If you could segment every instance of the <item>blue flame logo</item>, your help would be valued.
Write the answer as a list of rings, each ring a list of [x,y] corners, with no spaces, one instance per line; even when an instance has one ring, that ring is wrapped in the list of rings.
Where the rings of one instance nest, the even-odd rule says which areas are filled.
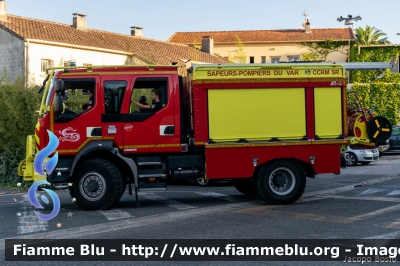
[[[43,220],[50,220],[57,216],[60,210],[60,201],[57,195],[54,191],[47,189],[43,188],[43,190],[47,192],[50,196],[53,202],[53,211],[49,214],[43,214],[39,212],[35,211],[34,212],[38,218],[39,218]],[[30,188],[28,192],[28,198],[31,204],[37,208],[39,209],[43,209],[45,208],[41,205],[36,197],[36,193],[37,189],[40,185],[50,185],[50,183],[44,180],[40,180],[42,181],[35,182]],[[45,195],[41,195],[41,196],[42,201],[49,205],[49,200]]]
[[[56,152],[54,156],[47,161],[43,167],[44,162],[47,157],[56,150],[59,144],[59,140],[58,139],[52,132],[48,130],[49,140],[49,141],[48,145],[39,152],[38,153],[35,158],[34,163],[34,169],[38,174],[42,176],[46,176],[43,169],[45,167],[48,176],[52,172],[57,164],[58,160],[58,153]]]
[[[52,173],[57,164],[58,160],[58,153],[56,152],[53,157],[46,162],[45,161],[46,158],[58,148],[59,142],[58,138],[50,131],[48,129],[49,141],[48,145],[39,152],[36,156],[34,162],[34,170],[39,174],[44,177]],[[53,202],[53,211],[49,214],[43,214],[39,212],[35,211],[34,212],[37,216],[39,218],[43,220],[49,220],[55,217],[59,213],[60,209],[60,202],[59,198],[55,192],[51,190],[43,188],[43,190],[47,192],[51,198]],[[50,185],[50,183],[44,180],[36,182],[29,188],[28,194],[28,198],[31,204],[35,207],[39,209],[43,209],[45,208],[41,205],[36,197],[36,191],[40,185]],[[49,199],[45,195],[41,195],[41,199],[44,203],[49,204]],[[47,171],[45,173],[43,168]]]

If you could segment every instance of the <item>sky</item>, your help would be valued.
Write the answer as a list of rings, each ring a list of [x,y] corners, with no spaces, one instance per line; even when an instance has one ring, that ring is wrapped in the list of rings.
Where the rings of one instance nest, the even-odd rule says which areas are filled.
[[[400,0],[258,0],[153,0],[69,0],[65,1],[35,0],[7,0],[7,13],[22,16],[70,24],[72,23],[72,13],[82,13],[87,15],[87,23],[89,28],[128,34],[131,26],[140,26],[144,28],[144,36],[152,39],[167,40],[176,31],[214,31],[237,30],[278,29],[301,29],[304,18],[301,13],[307,9],[312,28],[336,28],[345,27],[343,22],[339,23],[336,19],[340,16],[350,14],[354,16],[360,15],[362,20],[355,23],[355,27],[368,25],[377,27],[388,34],[389,40],[393,43],[400,43],[400,36],[395,34],[400,32],[400,26],[396,20],[400,9]]]

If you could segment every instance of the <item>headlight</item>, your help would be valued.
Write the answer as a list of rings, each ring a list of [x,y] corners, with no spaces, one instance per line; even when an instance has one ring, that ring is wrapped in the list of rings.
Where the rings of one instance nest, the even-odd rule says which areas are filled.
[[[371,152],[368,150],[360,150],[360,153],[367,154]]]

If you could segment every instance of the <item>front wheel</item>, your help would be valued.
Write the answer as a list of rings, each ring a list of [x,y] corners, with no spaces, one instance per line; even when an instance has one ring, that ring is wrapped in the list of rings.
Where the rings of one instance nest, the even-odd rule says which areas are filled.
[[[347,159],[346,162],[347,166],[356,166],[358,162],[357,156],[353,153],[348,153]]]
[[[305,189],[306,183],[306,175],[304,170],[298,163],[289,161],[276,161],[262,166],[255,179],[255,188],[259,196],[266,202],[270,204],[291,204],[297,201],[302,195]]]
[[[72,191],[71,195],[75,198],[75,202],[84,210],[90,210],[109,209],[118,202],[122,195],[123,185],[124,185],[122,175],[116,166],[112,163],[104,159],[98,158],[94,158],[83,162],[79,165],[79,169],[74,177]]]

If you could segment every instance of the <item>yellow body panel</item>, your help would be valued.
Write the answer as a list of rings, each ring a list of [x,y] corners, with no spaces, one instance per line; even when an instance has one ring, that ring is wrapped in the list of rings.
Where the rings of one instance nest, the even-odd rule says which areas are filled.
[[[315,133],[318,137],[323,138],[338,138],[342,133],[342,99],[341,88],[337,87],[333,87],[329,88],[314,88],[315,114]]]
[[[225,141],[238,141],[239,139],[254,140],[269,140],[273,138],[284,139],[302,139],[306,134],[306,126],[305,93],[304,88],[292,88],[288,89],[234,89],[208,90],[209,118],[209,128],[210,138],[214,141],[218,142]]]

